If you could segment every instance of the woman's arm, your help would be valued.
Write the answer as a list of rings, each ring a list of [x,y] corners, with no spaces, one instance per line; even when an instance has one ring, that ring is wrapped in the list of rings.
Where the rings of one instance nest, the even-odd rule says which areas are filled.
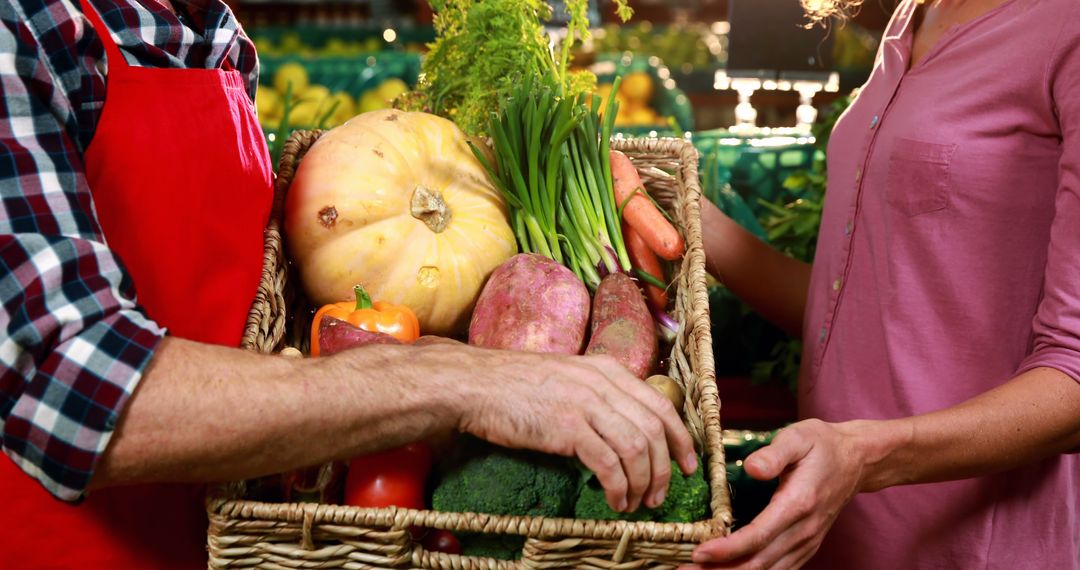
[[[739,297],[764,317],[795,337],[801,337],[803,317],[807,298],[810,278],[810,264],[793,259],[776,250],[743,228],[723,213],[710,201],[703,198],[701,202],[703,237],[707,270]]]
[[[1080,383],[1053,368],[1037,368],[1018,376],[1004,385],[952,408],[920,416],[883,422],[873,429],[881,431],[886,437],[877,438],[873,435],[856,436],[864,450],[861,455],[869,459],[860,491],[872,491],[895,485],[961,479],[1014,468],[1053,455],[1077,450],[1080,445]],[[853,422],[853,431],[862,432],[858,422]]]
[[[696,549],[693,560],[707,568],[798,568],[814,554],[841,509],[859,492],[872,491],[895,485],[958,479],[1002,471],[1080,447],[1080,383],[1056,369],[1038,368],[1021,374],[1003,385],[959,405],[924,415],[888,421],[855,421],[833,424],[810,419],[782,429],[771,444],[748,457],[744,464],[748,474],[757,479],[781,478],[781,483],[768,507],[746,526],[730,536],[709,541]]]

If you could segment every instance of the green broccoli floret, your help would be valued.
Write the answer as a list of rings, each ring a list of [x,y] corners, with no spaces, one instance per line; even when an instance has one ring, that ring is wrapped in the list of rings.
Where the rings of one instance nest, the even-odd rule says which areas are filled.
[[[620,513],[613,510],[608,506],[604,491],[595,475],[590,473],[582,488],[575,506],[575,517],[582,519],[672,522],[693,522],[705,519],[709,513],[710,490],[704,474],[704,469],[700,467],[695,473],[689,476],[682,475],[678,465],[672,462],[672,474],[666,499],[660,507],[653,509],[642,507],[631,513]]]
[[[433,491],[432,505],[435,510],[447,512],[467,512],[522,516],[567,517],[571,515],[580,482],[580,473],[563,458],[538,453],[501,448],[471,437],[461,438],[455,451],[441,468],[441,479]],[[490,536],[477,534],[459,536],[464,554],[506,559],[519,558],[525,538],[520,536]]]
[[[442,478],[434,490],[432,504],[436,510],[450,512],[470,512],[503,515],[561,517],[571,515],[580,478],[577,471],[563,458],[525,451],[505,449],[470,437],[462,441],[456,453],[442,471]]]

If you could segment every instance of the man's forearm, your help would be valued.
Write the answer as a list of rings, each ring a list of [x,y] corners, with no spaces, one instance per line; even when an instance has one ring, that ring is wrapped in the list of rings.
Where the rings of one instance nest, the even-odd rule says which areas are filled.
[[[343,458],[414,441],[457,427],[453,399],[441,393],[425,367],[430,358],[417,357],[419,351],[397,346],[365,346],[362,368],[345,356],[303,360],[261,355],[172,338],[164,340],[126,409],[92,481],[92,487],[147,481],[202,482],[241,479],[315,464],[333,458]]]
[[[802,322],[809,287],[810,265],[789,257],[769,246],[725,215],[710,201],[702,199],[703,239],[708,271],[719,279],[737,296],[770,321],[797,337],[801,336]]]
[[[863,490],[871,491],[898,484],[923,483],[971,477],[1009,469],[1053,455],[1076,450],[1080,444],[1080,383],[1054,369],[1038,368],[1020,375],[1003,385],[959,405],[940,411],[904,419],[884,421],[857,421],[840,424],[841,429],[850,430],[861,443],[861,449],[867,459]]]

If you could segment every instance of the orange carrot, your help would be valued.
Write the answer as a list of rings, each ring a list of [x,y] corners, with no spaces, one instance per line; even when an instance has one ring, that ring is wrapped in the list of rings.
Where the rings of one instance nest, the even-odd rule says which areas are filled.
[[[678,232],[646,195],[639,175],[629,158],[619,151],[610,151],[610,160],[615,201],[622,209],[623,220],[638,233],[653,252],[666,260],[676,260],[681,257],[685,249],[685,242]]]
[[[648,246],[643,239],[634,229],[624,222],[622,228],[624,240],[631,263],[633,267],[646,273],[660,281],[664,281],[663,272],[659,260],[656,255]],[[655,285],[642,282],[647,296],[651,305],[658,310],[666,310],[668,299],[666,290]]]

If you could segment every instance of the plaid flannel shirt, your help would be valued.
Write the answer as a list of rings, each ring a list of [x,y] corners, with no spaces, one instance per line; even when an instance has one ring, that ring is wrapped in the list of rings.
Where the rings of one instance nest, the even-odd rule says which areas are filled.
[[[107,91],[104,46],[76,0],[5,0],[0,3],[0,306],[0,411],[3,451],[21,468],[59,498],[71,501],[81,498],[125,406],[165,331],[145,315],[136,302],[134,287],[121,262],[109,248],[97,221],[82,162],[83,153],[92,139]],[[181,15],[139,0],[92,0],[129,64],[148,68],[219,68],[227,60],[246,77],[253,99],[258,69],[254,48],[222,0],[172,0]]]

